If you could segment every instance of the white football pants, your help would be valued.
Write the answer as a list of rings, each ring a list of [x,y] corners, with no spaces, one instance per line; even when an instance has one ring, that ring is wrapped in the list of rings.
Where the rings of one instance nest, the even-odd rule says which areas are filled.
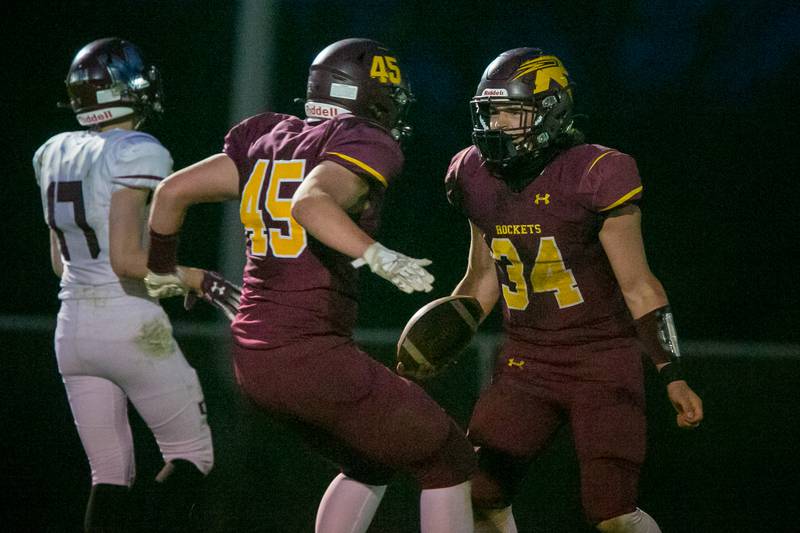
[[[135,469],[132,436],[127,414],[127,399],[131,402],[153,433],[165,462],[180,458],[193,462],[202,473],[208,473],[213,465],[213,451],[210,428],[207,424],[203,394],[196,372],[187,362],[172,336],[172,329],[164,310],[155,302],[139,297],[123,296],[111,298],[75,299],[62,301],[55,336],[56,356],[78,432],[90,464],[93,484],[131,485],[135,477]]]

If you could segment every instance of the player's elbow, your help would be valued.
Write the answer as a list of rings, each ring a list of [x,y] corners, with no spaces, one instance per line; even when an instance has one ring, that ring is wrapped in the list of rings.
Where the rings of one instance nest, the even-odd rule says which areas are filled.
[[[483,318],[491,312],[499,298],[499,289],[497,281],[493,271],[482,272],[477,269],[472,268],[468,268],[465,276],[453,292],[454,295],[465,295],[472,296],[479,301],[483,310]]]
[[[126,250],[112,245],[109,254],[110,263],[113,271],[117,277],[121,278],[138,279],[142,279],[146,273],[146,268],[145,264],[146,258],[142,250]]]
[[[159,203],[168,204],[174,203],[176,198],[178,197],[178,187],[174,184],[176,183],[168,178],[158,184],[154,192],[154,201],[158,201]]]
[[[482,320],[488,316],[494,308],[499,298],[499,288],[496,282],[490,283],[484,283],[481,287],[476,297],[480,303],[483,310],[483,315]]]
[[[156,187],[153,199],[154,205],[158,205],[159,209],[182,210],[188,206],[190,197],[191,190],[185,179],[181,179],[181,176],[174,175],[164,180]]]
[[[652,310],[667,304],[667,296],[663,286],[658,279],[651,275],[634,283],[620,285],[625,301],[633,317],[637,318]]]
[[[120,257],[120,254],[111,254],[110,261],[112,269],[117,277],[122,278],[128,278],[132,277],[132,270],[127,263],[124,257]]]

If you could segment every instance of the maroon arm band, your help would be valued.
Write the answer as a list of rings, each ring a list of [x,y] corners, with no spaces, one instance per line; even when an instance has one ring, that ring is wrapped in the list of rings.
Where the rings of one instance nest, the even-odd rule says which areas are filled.
[[[666,363],[658,372],[662,382],[666,385],[673,381],[684,379],[680,363],[680,352],[677,335],[670,306],[667,305],[656,309],[644,315],[635,321],[637,334],[646,354],[650,357],[655,365],[660,365]]]
[[[147,266],[150,271],[159,274],[173,273],[176,269],[177,263],[177,256],[178,234],[164,235],[156,232],[150,229],[150,245]]]

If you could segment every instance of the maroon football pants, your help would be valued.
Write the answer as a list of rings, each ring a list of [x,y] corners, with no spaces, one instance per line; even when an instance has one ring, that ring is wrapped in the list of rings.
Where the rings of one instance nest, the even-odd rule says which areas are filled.
[[[472,493],[475,507],[496,508],[509,505],[531,461],[544,449],[564,423],[570,424],[580,468],[582,501],[588,520],[595,523],[635,510],[640,469],[645,457],[646,427],[642,370],[640,349],[633,339],[618,339],[570,347],[541,347],[508,341],[498,356],[492,383],[482,394],[475,408],[469,428],[469,438],[479,449],[479,471],[473,479]]]
[[[338,341],[329,337],[300,344],[266,350],[255,350],[233,345],[233,360],[237,380],[244,394],[259,407],[274,415],[297,420],[305,428],[304,435],[311,444],[340,465],[346,474],[368,484],[384,484],[394,470],[408,472],[417,479],[423,489],[447,487],[467,481],[475,468],[475,457],[471,444],[449,416],[417,385],[397,375],[359,349],[352,341],[345,339]]]

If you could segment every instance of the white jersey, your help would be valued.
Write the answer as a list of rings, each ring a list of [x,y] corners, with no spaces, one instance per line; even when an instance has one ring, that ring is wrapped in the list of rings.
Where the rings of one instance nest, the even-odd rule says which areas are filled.
[[[64,269],[59,297],[62,301],[55,334],[56,357],[76,425],[92,469],[92,483],[131,486],[135,475],[133,444],[127,413],[129,399],[153,433],[165,462],[180,459],[191,461],[204,474],[213,467],[213,446],[206,416],[202,389],[195,371],[188,363],[174,339],[168,317],[157,301],[148,297],[141,280],[119,280],[111,267],[109,253],[109,218],[112,194],[126,187],[152,189],[171,171],[172,160],[168,151],[152,136],[134,131],[115,129],[104,132],[91,131],[69,132],[54,136],[35,152],[33,163],[47,223],[57,236]]]
[[[109,214],[112,194],[124,187],[154,189],[172,170],[172,159],[168,151],[152,136],[141,132],[118,129],[103,132],[91,131],[67,132],[54,136],[38,149],[33,160],[34,171],[40,188],[45,220],[58,237],[61,256],[64,267],[59,298],[66,299],[98,296],[97,289],[102,288],[102,295],[114,296],[123,294],[120,281],[111,267],[109,255]]]

